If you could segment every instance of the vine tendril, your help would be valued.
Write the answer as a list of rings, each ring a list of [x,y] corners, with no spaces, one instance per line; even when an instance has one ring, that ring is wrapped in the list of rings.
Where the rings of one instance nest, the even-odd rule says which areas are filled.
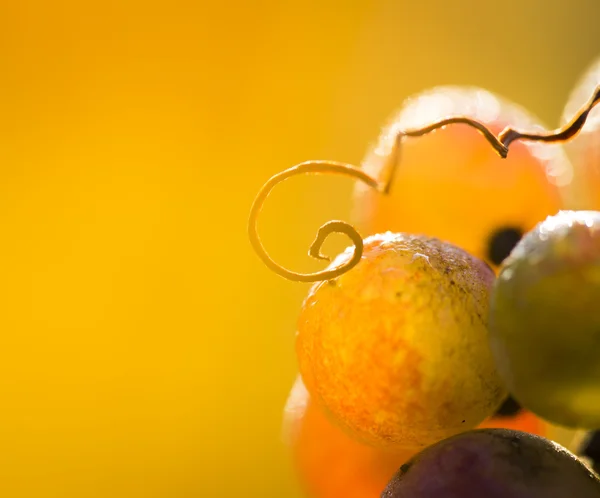
[[[466,116],[455,116],[440,120],[424,127],[417,129],[402,130],[397,133],[395,141],[389,159],[391,166],[389,169],[390,173],[383,189],[383,194],[389,194],[400,159],[401,144],[404,137],[420,137],[430,133],[436,130],[452,124],[465,124],[476,129],[490,144],[502,158],[507,158],[508,149],[484,124]]]
[[[562,127],[552,131],[536,133],[529,133],[521,132],[510,127],[505,128],[498,136],[499,141],[508,148],[512,142],[516,140],[527,141],[556,142],[565,142],[575,137],[581,130],[586,121],[589,114],[592,109],[600,100],[600,85],[595,90],[592,97],[569,122]]]
[[[401,143],[404,137],[419,137],[451,124],[465,124],[474,128],[487,140],[501,158],[506,158],[511,142],[518,141],[565,142],[576,136],[583,127],[592,108],[600,102],[600,85],[595,91],[593,96],[569,123],[553,131],[534,133],[521,132],[509,126],[497,136],[481,122],[464,116],[457,116],[444,119],[418,129],[398,131],[388,159],[390,165],[387,179],[379,181],[356,166],[339,162],[318,160],[304,162],[283,171],[270,178],[260,190],[251,207],[248,226],[248,233],[252,246],[266,266],[279,275],[292,281],[309,282],[331,280],[347,272],[361,261],[363,250],[363,239],[353,226],[343,221],[336,220],[330,221],[321,226],[314,241],[311,245],[308,254],[315,259],[330,261],[330,258],[320,252],[327,237],[333,233],[342,233],[349,237],[355,246],[352,257],[338,266],[311,273],[300,273],[289,270],[275,262],[264,249],[257,230],[257,219],[268,196],[275,186],[291,177],[302,174],[337,174],[352,177],[385,194],[389,194],[400,160]]]
[[[336,220],[328,222],[321,227],[309,250],[309,255],[317,259],[330,260],[327,256],[321,255],[320,250],[327,237],[333,233],[342,233],[348,236],[354,244],[354,251],[351,259],[336,267],[312,273],[298,273],[287,269],[281,266],[272,259],[265,250],[258,234],[256,224],[258,216],[266,199],[275,186],[293,176],[304,174],[319,174],[328,173],[339,174],[352,177],[361,181],[373,188],[379,188],[378,182],[362,170],[351,165],[329,161],[309,161],[297,165],[275,175],[262,187],[253,203],[250,214],[248,229],[249,238],[255,250],[266,266],[279,275],[290,280],[302,282],[312,282],[333,279],[354,267],[361,260],[363,249],[363,241],[361,236],[352,225],[345,222]]]

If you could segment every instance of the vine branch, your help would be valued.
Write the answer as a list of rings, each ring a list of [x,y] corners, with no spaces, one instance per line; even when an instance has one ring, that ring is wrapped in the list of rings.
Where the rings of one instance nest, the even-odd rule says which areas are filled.
[[[553,131],[534,133],[522,132],[508,126],[496,137],[490,129],[480,122],[465,116],[457,116],[444,119],[418,129],[398,131],[389,158],[390,167],[385,181],[378,181],[356,166],[332,161],[309,161],[296,165],[273,176],[261,188],[251,207],[248,226],[248,233],[252,246],[266,266],[279,275],[292,281],[313,282],[333,279],[347,272],[361,261],[363,250],[363,239],[353,226],[343,221],[335,220],[328,222],[321,226],[309,250],[309,256],[321,260],[330,261],[329,257],[323,255],[320,251],[327,237],[333,233],[343,233],[354,243],[354,250],[351,258],[338,266],[312,273],[300,273],[289,270],[275,262],[264,249],[257,230],[257,220],[265,201],[275,186],[291,177],[302,174],[337,174],[354,178],[386,195],[390,192],[400,160],[401,145],[404,137],[419,137],[446,126],[454,124],[465,124],[477,130],[490,144],[501,158],[506,158],[511,144],[515,141],[563,142],[572,139],[580,132],[594,106],[600,102],[600,85],[590,100],[573,118],[569,123]]]

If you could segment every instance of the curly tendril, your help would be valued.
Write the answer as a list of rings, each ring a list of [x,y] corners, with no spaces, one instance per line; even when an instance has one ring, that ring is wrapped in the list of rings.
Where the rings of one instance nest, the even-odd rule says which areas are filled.
[[[329,260],[329,258],[321,254],[320,250],[324,242],[331,233],[342,233],[348,236],[354,244],[354,251],[351,259],[339,266],[333,268],[306,274],[294,272],[281,266],[272,259],[265,250],[258,234],[256,224],[258,216],[266,199],[274,187],[278,184],[293,176],[304,174],[321,174],[328,173],[344,175],[360,180],[373,188],[379,188],[378,182],[362,170],[354,166],[342,163],[329,161],[308,161],[297,165],[275,175],[262,187],[253,203],[250,214],[248,230],[250,240],[255,250],[266,266],[279,275],[290,280],[302,282],[313,282],[333,279],[354,267],[361,260],[363,249],[363,241],[361,236],[352,225],[342,221],[330,221],[322,226],[310,248],[309,255],[317,259]]]
[[[384,181],[378,181],[356,166],[332,161],[309,161],[301,163],[271,177],[260,190],[251,208],[248,227],[249,238],[255,250],[266,266],[279,275],[292,281],[309,282],[331,280],[347,272],[361,261],[363,250],[363,239],[353,226],[343,221],[335,220],[328,222],[321,226],[309,250],[309,256],[321,260],[330,261],[329,257],[322,255],[320,251],[327,237],[333,233],[342,233],[349,237],[354,245],[352,258],[336,267],[312,273],[299,273],[286,269],[274,261],[264,249],[257,231],[257,218],[267,197],[276,185],[293,176],[304,174],[338,174],[348,176],[361,181],[384,194],[389,194],[400,159],[401,144],[404,137],[419,137],[446,126],[454,124],[465,124],[474,128],[488,141],[501,158],[506,158],[511,142],[519,141],[563,142],[571,139],[577,135],[584,125],[591,110],[600,100],[600,85],[595,91],[593,96],[571,121],[562,127],[549,132],[529,133],[521,132],[510,127],[505,128],[497,137],[484,124],[465,116],[450,117],[418,129],[402,130],[397,133],[389,158],[390,166],[388,176]]]
[[[562,127],[552,131],[536,133],[529,133],[521,132],[510,127],[505,128],[498,136],[499,140],[507,149],[514,140],[528,141],[555,142],[565,142],[575,137],[581,130],[585,123],[590,112],[594,106],[600,102],[600,85],[595,90],[593,96],[571,120]]]

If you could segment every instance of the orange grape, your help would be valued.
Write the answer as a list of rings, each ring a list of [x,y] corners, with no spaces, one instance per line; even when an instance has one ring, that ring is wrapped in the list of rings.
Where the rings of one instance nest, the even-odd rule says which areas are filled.
[[[506,396],[495,368],[488,343],[487,326],[489,292],[494,279],[493,271],[483,262],[452,245],[428,237],[386,233],[365,239],[362,259],[356,267],[333,281],[321,282],[313,286],[303,305],[299,319],[296,345],[300,371],[309,392],[335,422],[359,440],[381,447],[396,448],[421,447],[463,430],[474,427],[492,414]],[[346,250],[331,265],[337,266],[352,256],[352,250]]]
[[[398,468],[416,454],[419,449],[407,449],[394,452],[364,444],[352,438],[329,420],[323,411],[311,398],[299,375],[288,397],[284,412],[284,438],[292,453],[294,468],[306,497],[314,498],[378,498]],[[526,410],[521,409],[517,412],[493,417],[480,424],[478,428],[501,428],[519,430],[543,436],[550,432],[548,424]]]
[[[284,427],[286,441],[292,449],[295,468],[306,495],[313,498],[377,498],[400,466],[417,452],[417,449],[392,452],[365,445],[351,438],[340,429],[330,422],[318,405],[312,400],[299,375],[287,401],[284,416]]]
[[[496,413],[496,414],[479,425],[479,428],[500,428],[516,430],[541,436],[551,440],[572,451],[578,454],[585,448],[585,440],[589,435],[587,431],[575,430],[552,424],[519,405],[511,395],[503,404]]]
[[[561,145],[530,142],[513,142],[506,159],[502,159],[475,129],[463,124],[453,124],[423,136],[403,139],[397,169],[389,195],[383,195],[358,183],[355,193],[354,218],[363,235],[388,231],[426,234],[453,243],[495,267],[506,257],[522,235],[548,216],[556,213],[562,206],[558,186],[570,182],[572,168]],[[455,87],[439,87],[414,96],[407,101],[399,112],[383,130],[376,144],[367,154],[361,167],[375,178],[385,178],[392,146],[398,131],[419,128],[451,116],[464,115],[480,121],[496,135],[508,125],[533,131],[540,128],[537,120],[522,108],[483,89]]]
[[[503,406],[509,404],[514,406],[514,410],[510,410],[510,412],[502,414],[498,412],[492,417],[484,421],[479,427],[482,428],[501,428],[517,430],[544,436],[546,432],[545,427],[545,422],[529,411],[524,409],[517,404],[510,396]]]

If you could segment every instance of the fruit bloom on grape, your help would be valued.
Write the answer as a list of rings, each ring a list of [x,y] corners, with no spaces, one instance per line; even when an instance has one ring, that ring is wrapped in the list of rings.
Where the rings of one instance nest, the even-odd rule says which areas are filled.
[[[366,238],[362,260],[356,267],[333,281],[319,283],[313,286],[302,307],[299,319],[296,345],[301,375],[310,394],[334,422],[358,440],[380,447],[393,448],[422,447],[459,432],[474,427],[493,414],[506,396],[495,367],[489,347],[487,327],[489,295],[495,275],[485,263],[454,246],[429,237],[387,233]],[[350,248],[331,264],[336,266],[352,255]]]

